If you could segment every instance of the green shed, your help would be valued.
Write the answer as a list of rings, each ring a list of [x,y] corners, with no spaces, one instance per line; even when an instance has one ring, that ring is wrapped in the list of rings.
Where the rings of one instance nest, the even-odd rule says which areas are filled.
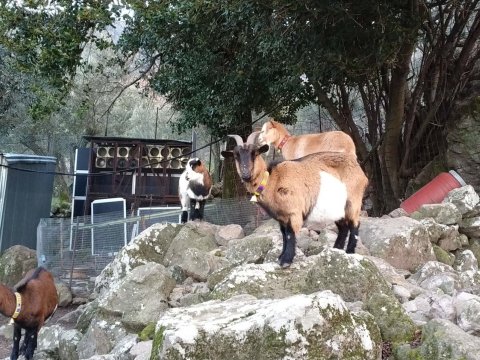
[[[37,227],[41,218],[49,218],[50,214],[56,158],[49,156],[3,153],[0,157],[0,253],[14,245],[22,245],[32,249],[36,249],[37,237]]]

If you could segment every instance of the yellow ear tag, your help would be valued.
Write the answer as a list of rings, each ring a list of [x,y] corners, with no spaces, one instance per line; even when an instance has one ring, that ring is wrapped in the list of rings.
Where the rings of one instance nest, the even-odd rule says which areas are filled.
[[[257,202],[257,196],[255,195],[253,195],[250,200],[252,202]]]

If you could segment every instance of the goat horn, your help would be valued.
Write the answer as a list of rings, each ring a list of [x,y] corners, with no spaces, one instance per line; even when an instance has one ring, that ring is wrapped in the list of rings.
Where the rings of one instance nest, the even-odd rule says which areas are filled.
[[[257,140],[258,134],[259,136],[260,131],[254,131],[256,132],[252,132],[248,137],[246,143],[249,144],[255,144]]]
[[[244,144],[243,140],[239,135],[235,135],[229,134],[230,135],[226,135],[235,139],[238,146],[242,146]]]

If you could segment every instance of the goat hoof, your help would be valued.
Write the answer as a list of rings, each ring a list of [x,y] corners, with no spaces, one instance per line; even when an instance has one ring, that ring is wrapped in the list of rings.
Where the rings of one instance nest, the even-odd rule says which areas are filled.
[[[280,263],[280,265],[282,269],[286,269],[290,267],[291,265],[291,263],[287,262],[283,263]]]

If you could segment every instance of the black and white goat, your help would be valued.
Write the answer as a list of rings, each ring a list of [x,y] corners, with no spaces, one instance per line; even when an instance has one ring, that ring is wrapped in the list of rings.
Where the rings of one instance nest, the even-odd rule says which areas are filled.
[[[185,171],[181,175],[179,181],[179,195],[182,208],[181,221],[183,223],[187,222],[188,218],[188,212],[190,207],[190,220],[203,220],[204,210],[205,204],[207,199],[210,195],[212,184],[211,176],[201,160],[197,158],[192,158],[187,163]]]
[[[254,143],[254,139],[257,134],[252,133],[245,144],[239,135],[228,135],[236,139],[237,145],[232,151],[221,152],[224,157],[233,156],[235,160],[237,171],[248,191],[253,194],[252,200],[257,202],[270,216],[279,222],[283,240],[283,250],[279,258],[279,262],[282,267],[289,267],[295,255],[296,236],[305,222],[324,223],[335,222],[338,228],[338,234],[334,247],[343,249],[349,232],[350,233],[346,252],[354,254],[358,236],[359,221],[363,195],[368,181],[354,154],[337,152],[326,152],[316,153],[294,160],[267,165],[261,155],[269,149],[268,145],[259,146]]]

